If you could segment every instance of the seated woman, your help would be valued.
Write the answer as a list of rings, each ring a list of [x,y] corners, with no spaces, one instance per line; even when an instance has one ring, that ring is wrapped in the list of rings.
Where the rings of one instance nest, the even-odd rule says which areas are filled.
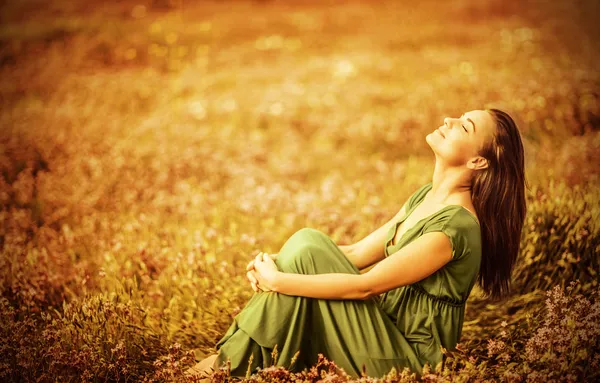
[[[354,377],[359,377],[364,367],[368,376],[381,377],[395,367],[399,372],[406,366],[419,376],[425,363],[434,368],[445,359],[442,348],[452,350],[460,340],[466,302],[476,281],[488,297],[501,298],[508,292],[511,273],[519,250],[521,231],[526,213],[524,161],[524,151],[518,127],[508,114],[497,109],[469,111],[459,118],[445,118],[444,124],[425,137],[435,156],[435,166],[431,182],[424,184],[411,195],[394,217],[359,242],[348,246],[339,246],[325,233],[309,228],[300,229],[286,241],[277,255],[259,254],[248,266],[248,279],[256,292],[216,346],[218,353],[207,358],[191,370],[204,374],[230,360],[232,376],[245,376],[248,370],[270,366],[272,350],[277,347],[277,365],[288,367],[296,354],[293,372],[315,365],[319,352]],[[359,271],[375,264],[367,273]]]

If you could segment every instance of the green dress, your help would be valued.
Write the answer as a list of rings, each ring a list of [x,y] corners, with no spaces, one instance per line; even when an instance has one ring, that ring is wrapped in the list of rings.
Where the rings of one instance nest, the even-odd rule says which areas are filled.
[[[422,186],[408,198],[406,215],[390,228],[384,245],[385,255],[389,256],[424,233],[435,231],[442,231],[449,237],[453,249],[451,261],[430,276],[418,282],[391,290],[367,300],[329,300],[292,296],[271,292],[256,292],[215,347],[219,350],[217,365],[221,366],[228,358],[231,363],[231,376],[242,376],[273,364],[271,356],[273,349],[277,344],[277,359],[275,365],[288,368],[295,353],[300,351],[291,370],[300,371],[315,364],[320,352],[354,378],[360,376],[363,366],[370,377],[382,377],[393,367],[400,371],[407,366],[419,376],[426,361],[434,368],[444,359],[440,346],[452,350],[460,339],[464,319],[465,303],[476,281],[481,259],[481,244],[480,227],[475,217],[470,211],[459,205],[448,205],[409,228],[395,245],[391,243],[398,226],[422,200],[432,186],[431,182]],[[280,271],[305,274],[340,273],[360,273],[331,238],[320,230],[304,228],[294,233],[280,249],[276,263]],[[252,354],[252,366],[247,365]]]

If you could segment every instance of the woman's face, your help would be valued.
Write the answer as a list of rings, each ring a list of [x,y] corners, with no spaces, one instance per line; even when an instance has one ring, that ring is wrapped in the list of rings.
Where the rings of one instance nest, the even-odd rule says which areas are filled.
[[[489,112],[482,110],[475,110],[464,113],[460,118],[444,118],[444,124],[431,133],[426,136],[426,140],[435,153],[451,166],[456,166],[465,165],[471,168],[481,166],[485,161],[478,154],[485,144],[489,142],[493,137],[496,128],[494,120]]]

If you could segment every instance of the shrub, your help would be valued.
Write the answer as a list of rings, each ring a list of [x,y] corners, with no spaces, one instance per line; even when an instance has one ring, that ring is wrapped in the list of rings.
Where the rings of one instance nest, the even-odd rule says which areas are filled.
[[[573,292],[580,281],[570,283],[565,292],[558,285],[547,292],[546,315],[543,324],[528,341],[525,348],[525,358],[535,372],[529,376],[530,380],[547,382],[561,378],[571,381],[600,381],[600,289],[596,288],[592,293],[589,299],[580,294],[574,295]]]
[[[597,288],[600,269],[600,260],[597,254],[600,248],[599,201],[600,191],[595,186],[577,185],[570,187],[563,182],[550,181],[546,191],[534,184],[528,203],[528,210],[521,241],[522,246],[513,276],[514,291],[522,294],[537,289],[546,290],[559,283],[563,288],[569,281],[579,279],[582,283],[576,287],[585,291]]]
[[[543,382],[570,382],[599,381],[600,374],[600,289],[596,288],[590,294],[590,300],[581,294],[574,294],[580,281],[571,282],[564,290],[558,285],[547,291],[543,321],[537,329],[530,334],[525,344],[515,347],[514,334],[506,329],[502,329],[498,338],[488,340],[488,356],[498,361],[497,374],[501,376],[510,376],[514,381]]]

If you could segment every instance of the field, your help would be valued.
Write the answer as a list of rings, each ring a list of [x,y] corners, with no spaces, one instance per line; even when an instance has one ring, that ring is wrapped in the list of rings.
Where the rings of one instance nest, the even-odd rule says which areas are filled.
[[[183,371],[214,350],[215,344],[253,293],[245,277],[245,264],[260,251],[276,253],[289,236],[304,226],[320,229],[341,245],[356,242],[390,219],[414,190],[431,179],[435,158],[424,137],[443,123],[443,118],[490,106],[505,109],[516,117],[525,144],[528,211],[510,297],[498,303],[483,299],[477,286],[469,299],[460,347],[449,354],[445,369],[424,371],[426,381],[591,381],[600,378],[600,232],[598,175],[600,168],[600,33],[598,5],[592,1],[399,1],[210,1],[152,0],[144,1],[24,0],[0,2],[0,379],[4,381],[79,382],[186,381]],[[315,382],[322,372],[332,381],[346,381],[325,361],[302,379]],[[288,372],[273,367],[248,379],[270,381],[292,379]],[[388,381],[413,381],[407,373],[388,376]],[[230,380],[225,369],[214,375],[214,381]]]

